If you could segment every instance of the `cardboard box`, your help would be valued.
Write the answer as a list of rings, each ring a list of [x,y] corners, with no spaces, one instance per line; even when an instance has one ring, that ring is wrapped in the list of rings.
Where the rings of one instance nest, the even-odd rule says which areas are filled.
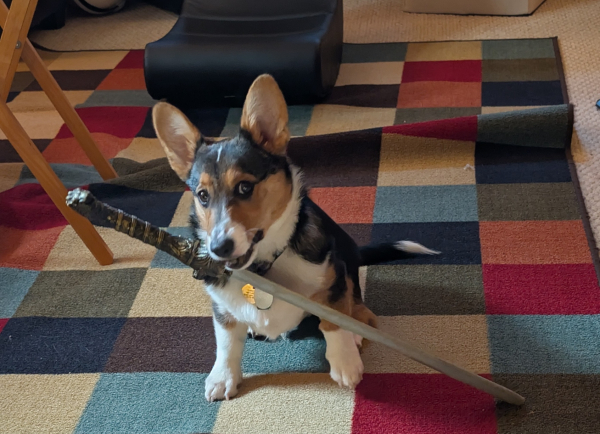
[[[534,12],[545,0],[405,0],[404,11],[408,12],[423,13],[448,14],[469,15],[502,15],[509,16],[528,15]]]

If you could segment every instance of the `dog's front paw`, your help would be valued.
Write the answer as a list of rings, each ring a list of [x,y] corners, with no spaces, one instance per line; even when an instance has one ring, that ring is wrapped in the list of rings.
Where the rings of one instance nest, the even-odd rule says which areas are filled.
[[[214,366],[211,372],[205,382],[205,398],[210,402],[226,399],[227,400],[236,396],[238,392],[238,386],[242,378],[241,372],[233,370],[227,367]]]
[[[342,387],[353,389],[359,384],[362,379],[364,368],[363,363],[357,348],[355,347],[352,352],[329,355],[328,360],[330,364],[330,377]]]

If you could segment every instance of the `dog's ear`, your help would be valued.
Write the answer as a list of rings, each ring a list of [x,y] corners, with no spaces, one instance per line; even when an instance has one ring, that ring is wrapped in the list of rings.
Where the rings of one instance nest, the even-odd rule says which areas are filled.
[[[198,142],[201,136],[198,130],[180,110],[170,104],[163,102],[159,102],[153,108],[152,115],[154,127],[158,138],[166,154],[172,168],[182,180],[186,181],[192,167]]]
[[[290,138],[288,126],[288,113],[286,103],[280,88],[272,76],[264,73],[254,81],[248,92],[244,105],[241,120],[241,128],[249,132],[256,143],[260,145],[268,152],[278,155],[284,155]]]

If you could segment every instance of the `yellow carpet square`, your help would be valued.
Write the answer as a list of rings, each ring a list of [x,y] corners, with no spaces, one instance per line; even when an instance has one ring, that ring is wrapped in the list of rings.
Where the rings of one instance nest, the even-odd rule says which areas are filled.
[[[38,49],[37,52],[47,67],[59,57],[63,53],[43,50]],[[25,63],[21,60],[17,67],[17,72],[29,71],[29,69]]]
[[[396,113],[396,109],[392,108],[370,108],[334,105],[316,105],[313,111],[311,120],[307,129],[306,135],[316,135],[380,127],[393,125]]]
[[[0,432],[13,434],[50,433],[68,433],[73,432],[99,378],[99,374],[72,374],[68,375],[0,375]]]
[[[63,120],[59,114],[59,113],[53,110],[46,110],[48,111],[36,112],[25,112],[15,113],[15,116],[27,133],[31,139],[53,139],[57,134],[63,124]],[[0,139],[7,139],[4,134],[0,129]]]
[[[212,433],[246,434],[317,433],[321,434],[332,433],[339,434],[351,432],[352,413],[354,404],[354,392],[340,387],[331,380],[328,374],[269,374],[245,378],[240,390],[240,395],[232,400],[222,402]]]
[[[507,112],[525,110],[537,108],[542,107],[540,106],[511,106],[509,107],[504,106],[500,107],[481,107],[481,113],[484,114],[490,114]]]
[[[133,140],[129,146],[121,151],[115,156],[118,158],[125,158],[140,162],[145,162],[156,159],[165,157],[166,156],[162,147],[157,139],[138,137],[133,139]]]
[[[128,316],[133,317],[187,317],[212,316],[212,305],[210,297],[205,290],[202,282],[193,278],[191,269],[175,269],[153,268],[148,270]]]
[[[339,74],[337,79],[336,86],[355,85],[374,85],[397,84],[401,83],[404,62],[374,62],[372,63],[351,63],[341,64]]]
[[[394,336],[398,336],[435,355],[479,374],[490,372],[487,325],[485,315],[472,315],[432,316],[420,315],[411,316],[379,317],[379,324],[380,329]],[[401,355],[397,352],[382,345],[370,342],[363,351],[363,358],[366,373],[432,373],[436,371],[409,359]]]
[[[23,163],[2,163],[2,170],[0,170],[0,192],[13,188],[18,181],[20,177],[21,172],[24,165]]]
[[[54,106],[52,103],[43,91],[20,92],[11,103],[8,104],[9,108],[15,113],[17,112],[54,110]],[[69,101],[73,106],[84,103],[94,91],[63,91]]]
[[[70,225],[62,231],[44,266],[43,270],[104,270],[141,267],[148,268],[156,252],[155,247],[133,240],[126,235],[109,228],[97,227],[99,233],[114,254],[114,263],[108,266],[102,266],[97,262]]]
[[[80,52],[70,52],[60,53],[60,56],[49,65],[49,70],[111,70],[115,68],[123,58],[127,55],[128,51],[82,51]]]
[[[189,224],[189,218],[191,207],[193,200],[193,195],[191,191],[185,191],[182,196],[174,214],[173,218],[169,226],[172,227],[187,227]]]
[[[394,134],[383,134],[378,181],[378,185],[383,186],[446,185],[452,185],[475,184],[474,156],[475,142],[436,139],[420,137],[405,136]]]
[[[482,57],[482,48],[481,41],[465,41],[461,42],[437,42],[415,43],[409,43],[408,46],[405,61],[436,61],[459,60],[480,60]]]

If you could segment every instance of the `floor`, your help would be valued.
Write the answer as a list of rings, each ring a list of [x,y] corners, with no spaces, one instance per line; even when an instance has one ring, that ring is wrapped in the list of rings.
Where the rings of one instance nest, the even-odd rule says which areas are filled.
[[[344,0],[345,42],[382,42],[522,38],[558,36],[563,59],[570,98],[575,107],[575,133],[573,139],[573,147],[582,189],[596,239],[600,239],[600,112],[594,105],[600,96],[600,0],[547,0],[531,17],[496,17],[411,14],[402,12],[402,2],[398,0]],[[50,32],[44,31],[33,33],[32,40],[45,47],[61,51],[128,49],[143,49],[145,44],[163,36],[174,24],[177,16],[139,2],[130,2],[125,10],[113,16],[100,17],[88,16],[75,11],[64,29]]]

